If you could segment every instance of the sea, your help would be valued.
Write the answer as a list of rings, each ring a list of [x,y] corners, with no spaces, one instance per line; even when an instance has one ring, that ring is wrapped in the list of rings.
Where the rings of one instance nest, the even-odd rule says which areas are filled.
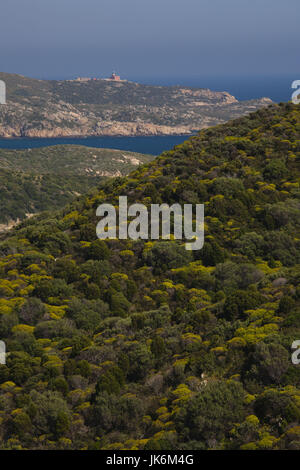
[[[294,75],[259,77],[232,77],[212,76],[185,78],[187,77],[165,78],[125,77],[130,80],[150,85],[171,86],[177,85],[200,88],[207,88],[217,91],[227,91],[239,100],[247,100],[264,97],[270,97],[275,103],[290,101],[293,90],[291,87],[292,82],[300,78],[300,72],[298,76]],[[184,135],[177,136],[156,136],[118,137],[54,138],[22,138],[0,139],[0,148],[9,149],[26,149],[65,144],[82,145],[90,147],[117,149],[153,155],[158,155],[164,151],[169,150],[186,140],[188,136]]]
[[[66,145],[64,144],[80,145],[97,148],[115,149],[151,155],[160,155],[163,151],[172,149],[175,146],[185,141],[189,136],[179,135],[181,136],[153,136],[121,137],[89,137],[83,138],[79,137],[53,138],[18,138],[0,139],[0,148],[5,149],[29,149],[57,145]]]

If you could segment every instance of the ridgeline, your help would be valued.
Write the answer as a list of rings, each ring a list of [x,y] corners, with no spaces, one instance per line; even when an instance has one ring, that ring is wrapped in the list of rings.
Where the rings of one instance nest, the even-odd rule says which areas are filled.
[[[103,179],[109,177],[124,176],[141,164],[153,160],[153,156],[118,150],[92,148],[75,145],[57,145],[49,147],[23,150],[12,150],[0,149],[0,231],[8,229],[21,220],[38,212],[60,208],[80,195],[88,192],[99,185]]]

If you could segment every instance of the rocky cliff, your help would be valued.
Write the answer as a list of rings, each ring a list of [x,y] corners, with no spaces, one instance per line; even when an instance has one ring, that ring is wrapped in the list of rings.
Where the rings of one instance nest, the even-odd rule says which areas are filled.
[[[50,81],[27,78],[19,75],[0,73],[0,80],[5,81],[7,89],[7,105],[0,105],[0,137],[50,137],[73,136],[126,136],[190,134],[200,129],[221,123],[248,113],[272,103],[268,98],[240,102],[227,92],[217,92],[206,89],[189,88],[177,86],[173,87],[151,86],[124,81],[120,82],[99,79],[81,82],[76,80],[62,81]]]

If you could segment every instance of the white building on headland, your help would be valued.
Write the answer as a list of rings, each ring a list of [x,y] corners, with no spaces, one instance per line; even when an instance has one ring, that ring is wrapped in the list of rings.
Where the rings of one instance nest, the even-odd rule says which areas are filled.
[[[86,82],[100,80],[112,81],[121,82],[125,82],[128,80],[121,79],[121,77],[114,72],[113,72],[109,78],[101,78],[83,77],[76,77],[75,79],[67,80],[67,81]]]

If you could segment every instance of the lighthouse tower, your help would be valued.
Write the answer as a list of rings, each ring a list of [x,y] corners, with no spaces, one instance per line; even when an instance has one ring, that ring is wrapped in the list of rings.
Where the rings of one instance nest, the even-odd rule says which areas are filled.
[[[121,80],[120,76],[115,73],[117,72],[113,72],[110,78],[110,79],[115,81],[119,81]]]

